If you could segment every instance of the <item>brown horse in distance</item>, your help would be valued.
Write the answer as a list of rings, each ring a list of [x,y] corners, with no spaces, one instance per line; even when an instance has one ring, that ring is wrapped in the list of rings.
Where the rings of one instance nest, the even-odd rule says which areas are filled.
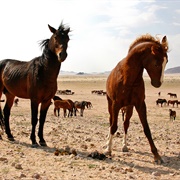
[[[147,119],[145,99],[145,89],[143,77],[143,73],[144,67],[151,79],[151,85],[157,88],[160,87],[163,81],[164,72],[165,66],[168,60],[167,53],[168,49],[168,45],[167,40],[165,35],[161,41],[157,39],[148,34],[141,36],[134,41],[130,47],[127,56],[117,64],[117,65],[111,72],[107,80],[106,88],[108,104],[108,110],[110,115],[109,119],[110,125],[110,130],[107,143],[106,153],[111,155],[112,149],[112,144],[113,136],[117,130],[118,118],[119,111],[122,107],[127,106],[126,115],[124,123],[124,129],[125,133],[124,140],[124,145],[123,150],[126,149],[127,151],[127,132],[129,125],[129,121],[133,113],[133,105],[137,111],[145,133],[150,145],[152,153],[154,154],[154,161],[161,164],[162,160],[153,141]]]
[[[168,100],[167,104],[168,104],[169,107],[169,104],[172,104],[173,108],[175,104],[176,104],[178,108],[178,100]]]
[[[39,142],[41,146],[47,146],[46,142],[43,136],[43,130],[47,112],[50,105],[51,101],[55,94],[57,89],[57,78],[60,70],[61,64],[67,57],[67,50],[69,38],[68,34],[71,28],[63,26],[62,22],[57,30],[49,25],[48,26],[52,34],[51,38],[44,40],[39,44],[43,47],[43,52],[41,56],[35,58],[28,62],[9,59],[7,59],[0,61],[0,98],[3,92],[6,97],[6,103],[2,114],[2,110],[0,108],[0,118],[5,124],[5,131],[9,140],[14,142],[14,138],[11,132],[9,122],[9,118],[11,109],[15,96],[26,99],[30,99],[31,103],[31,119],[32,129],[30,138],[32,142],[32,147],[37,147],[38,145],[35,133],[37,123],[39,119],[39,126],[38,135],[40,140]],[[40,113],[40,117],[38,119],[38,107],[41,103]]]
[[[57,116],[56,113],[57,110],[58,112],[58,117],[60,114],[59,113],[61,107],[64,111],[64,117],[66,117],[66,110],[68,109],[69,110],[68,117],[73,115],[74,106],[74,102],[73,101],[69,99],[65,100],[61,99],[63,100],[55,100],[54,103],[54,115]]]
[[[169,112],[170,120],[175,120],[176,116],[176,111],[174,111],[171,109],[169,109]]]
[[[172,98],[177,98],[177,94],[173,93],[168,93],[167,95],[171,96],[169,97]]]

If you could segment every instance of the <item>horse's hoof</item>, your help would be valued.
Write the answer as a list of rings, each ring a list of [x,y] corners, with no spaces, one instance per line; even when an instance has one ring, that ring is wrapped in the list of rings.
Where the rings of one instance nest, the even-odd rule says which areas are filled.
[[[44,147],[48,147],[47,146],[46,142],[39,142],[40,145]]]
[[[164,162],[161,158],[159,159],[154,160],[154,163],[158,165],[162,165],[160,164],[164,163]]]
[[[107,156],[111,156],[111,151],[106,151],[103,153]]]
[[[32,148],[36,148],[40,146],[36,143],[34,143],[31,145]]]
[[[122,149],[122,152],[129,152],[128,148],[126,147],[128,146],[124,146]]]
[[[12,137],[8,138],[9,141],[14,141],[16,140]]]

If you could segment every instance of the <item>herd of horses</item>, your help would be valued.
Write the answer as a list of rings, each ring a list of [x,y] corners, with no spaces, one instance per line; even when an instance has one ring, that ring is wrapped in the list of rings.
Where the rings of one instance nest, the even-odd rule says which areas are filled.
[[[44,124],[46,119],[47,112],[51,103],[51,100],[54,96],[57,90],[57,78],[60,70],[61,64],[67,57],[67,49],[68,45],[70,28],[61,23],[58,29],[53,28],[52,26],[48,25],[50,31],[53,35],[49,39],[43,40],[40,44],[43,49],[42,55],[27,62],[10,59],[7,59],[0,61],[0,98],[3,92],[6,96],[6,100],[3,112],[0,107],[0,121],[1,127],[5,129],[7,136],[10,141],[15,141],[10,129],[9,117],[15,96],[22,98],[30,99],[31,105],[31,120],[32,128],[30,138],[32,142],[32,147],[36,147],[40,144],[42,146],[47,146],[43,133]],[[121,108],[125,106],[127,107],[124,121],[124,130],[125,134],[124,136],[123,151],[128,151],[127,144],[127,134],[130,119],[133,113],[133,106],[136,109],[143,127],[145,135],[148,139],[155,162],[161,163],[162,159],[154,143],[148,123],[147,118],[145,99],[145,89],[143,77],[143,72],[145,68],[150,77],[152,86],[157,88],[161,86],[163,82],[164,72],[165,67],[168,60],[167,51],[168,53],[168,43],[165,35],[162,40],[149,34],[145,34],[135,39],[135,40],[130,46],[126,57],[121,60],[111,72],[106,81],[106,94],[108,105],[110,129],[105,153],[107,155],[111,155],[112,147],[113,137],[117,130],[118,126],[118,115]],[[39,144],[37,143],[35,134],[36,130],[36,125],[39,120],[39,131],[38,129]],[[39,119],[38,116],[38,107],[41,104]],[[62,107],[57,105],[57,108]]]
[[[54,115],[57,116],[56,112],[58,112],[58,118],[60,115],[60,109],[62,108],[64,113],[64,117],[72,117],[74,114],[74,116],[78,115],[76,114],[79,108],[80,112],[80,116],[84,117],[83,116],[83,113],[85,109],[86,108],[90,108],[92,107],[92,103],[89,101],[74,101],[74,102],[70,99],[62,99],[58,96],[55,95],[53,98],[54,102]],[[67,113],[68,110],[68,115]]]
[[[161,107],[164,105],[168,105],[169,107],[170,104],[174,107],[175,104],[178,108],[178,106],[180,103],[180,101],[176,100],[168,100],[168,101],[165,99],[158,98],[156,101],[156,105],[159,105],[160,103]]]
[[[57,90],[56,94],[63,95],[72,95],[76,93],[68,89],[65,90]]]
[[[174,100],[169,100],[158,98],[156,101],[156,105],[159,105],[160,104],[162,108],[163,104],[165,106],[173,105],[172,106],[174,109],[175,104],[177,108],[180,103],[180,101],[176,100],[178,99]],[[170,120],[175,120],[176,118],[176,111],[171,109],[169,109],[169,114]],[[177,98],[177,94],[173,93],[168,93],[167,95],[171,96],[169,97],[172,98]],[[158,93],[159,95],[160,97],[160,92]]]
[[[91,93],[93,94],[102,95],[106,95],[106,91],[100,90],[92,90]]]

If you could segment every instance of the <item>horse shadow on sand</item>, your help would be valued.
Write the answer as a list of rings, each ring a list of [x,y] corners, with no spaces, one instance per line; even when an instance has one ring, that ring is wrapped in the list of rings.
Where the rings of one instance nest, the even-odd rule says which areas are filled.
[[[138,154],[143,156],[147,156],[153,158],[151,153],[149,152],[144,152],[138,151],[125,153],[121,154],[121,152],[119,156],[105,156],[104,154],[100,153],[97,151],[92,152],[76,150],[77,154],[76,156],[82,159],[89,161],[97,161],[109,164],[113,164],[120,165],[120,167],[125,167],[135,169],[144,173],[150,174],[158,171],[160,174],[165,175],[173,174],[176,172],[174,171],[179,171],[180,163],[180,154],[175,154],[175,156],[162,156],[163,162],[163,163],[159,165],[154,163],[154,166],[149,166],[149,163],[153,165],[153,159],[150,163],[149,158],[142,158],[138,159],[137,157],[133,160],[135,161],[128,162],[124,160],[130,158],[128,157],[128,153],[134,154]],[[37,146],[39,147],[33,148],[36,149],[41,150],[46,152],[47,153],[52,153],[54,157],[55,156],[55,152],[57,149],[56,147],[52,147],[46,146],[47,147],[41,146]],[[12,142],[6,141],[9,143],[14,144],[28,148],[33,149],[32,145],[28,143],[16,140]],[[121,155],[122,157],[126,157],[128,158],[123,158],[123,160],[120,159]],[[137,162],[143,162],[142,166]],[[161,168],[166,166],[166,169]],[[146,165],[147,162],[147,167]]]

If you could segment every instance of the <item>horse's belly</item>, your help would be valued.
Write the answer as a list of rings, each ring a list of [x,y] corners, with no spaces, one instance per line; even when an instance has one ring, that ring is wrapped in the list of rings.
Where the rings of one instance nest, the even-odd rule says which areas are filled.
[[[29,93],[28,95],[27,87],[26,86],[22,87],[24,86],[10,86],[12,87],[8,86],[5,86],[7,91],[11,94],[20,98],[29,98]]]

